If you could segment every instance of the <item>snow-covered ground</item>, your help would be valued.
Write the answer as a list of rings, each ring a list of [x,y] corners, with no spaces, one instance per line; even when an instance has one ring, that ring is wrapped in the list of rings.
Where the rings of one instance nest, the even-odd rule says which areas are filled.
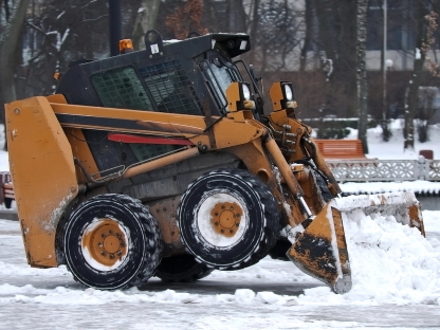
[[[373,214],[367,217],[352,215],[344,220],[353,276],[353,288],[348,294],[336,295],[320,282],[302,273],[291,263],[266,258],[256,265],[239,271],[229,272],[214,271],[210,276],[192,284],[164,284],[154,277],[143,289],[108,292],[86,289],[74,281],[64,266],[54,269],[33,269],[27,265],[18,222],[0,220],[0,329],[89,329],[93,328],[118,329],[296,329],[350,329],[354,328],[383,329],[440,328],[440,211],[422,211],[428,238],[423,238],[416,229],[401,225],[389,217],[385,218]],[[378,130],[369,130],[370,156],[391,159],[418,157],[417,149],[433,149],[435,157],[440,155],[440,146],[435,145],[435,139],[440,142],[440,128],[437,128],[429,144],[416,144],[416,152],[401,155],[401,138],[395,134],[389,144],[380,143]],[[0,158],[0,169],[7,169],[6,153],[1,153]]]
[[[369,158],[390,159],[418,159],[420,150],[433,150],[435,160],[436,159],[440,159],[440,124],[432,125],[429,128],[429,141],[422,143],[418,142],[416,133],[415,140],[414,150],[404,150],[403,133],[404,122],[403,119],[397,119],[392,121],[391,122],[389,128],[392,133],[391,139],[387,142],[383,142],[381,135],[382,131],[380,125],[375,128],[368,129],[367,137],[369,149],[369,153],[365,156]],[[347,138],[357,138],[357,130],[350,128],[351,132]]]
[[[18,223],[0,219],[0,323],[0,329],[88,329],[92,328],[161,329],[179,328],[184,329],[310,329],[388,328],[396,329],[415,328],[440,328],[440,236],[439,211],[428,211],[424,213],[428,237],[424,239],[416,230],[382,218],[345,221],[353,275],[353,289],[345,295],[335,295],[325,286],[296,269],[292,263],[265,259],[256,265],[243,270],[232,272],[216,271],[206,278],[196,283],[167,285],[154,278],[142,290],[132,289],[125,291],[105,292],[84,288],[75,282],[64,267],[53,269],[33,269],[27,265]]]

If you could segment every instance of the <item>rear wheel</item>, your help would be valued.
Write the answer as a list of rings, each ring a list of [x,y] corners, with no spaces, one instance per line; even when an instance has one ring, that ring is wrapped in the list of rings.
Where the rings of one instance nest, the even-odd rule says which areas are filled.
[[[193,282],[204,277],[208,276],[213,270],[212,268],[208,268],[205,264],[198,263],[192,255],[188,254],[182,254],[184,255],[179,255],[163,258],[161,262],[156,271],[155,275],[165,282]]]
[[[147,208],[139,201],[125,195],[113,194],[104,194],[92,198],[80,204],[70,216],[64,233],[64,249],[67,266],[78,281],[88,286],[100,289],[119,289],[142,282],[151,277],[160,262],[161,244],[159,227]]]
[[[256,177],[244,170],[232,169],[213,171],[199,178],[192,183],[182,197],[181,204],[179,208],[179,222],[183,241],[187,249],[198,261],[218,269],[228,270],[243,268],[252,264],[264,257],[275,243],[279,233],[279,215],[275,200],[267,185],[260,181]]]

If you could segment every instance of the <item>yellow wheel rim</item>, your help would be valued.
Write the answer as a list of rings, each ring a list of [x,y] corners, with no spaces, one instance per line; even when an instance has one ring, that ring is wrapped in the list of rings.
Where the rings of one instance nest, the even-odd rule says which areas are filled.
[[[128,239],[127,234],[124,229],[116,220],[104,218],[90,224],[85,231],[81,243],[84,250],[88,252],[90,258],[95,262],[110,269],[117,267],[125,258],[128,252]]]
[[[222,202],[215,205],[211,212],[211,222],[213,227],[216,232],[227,237],[231,237],[235,235],[239,228],[243,212],[242,208],[238,204],[234,202]]]

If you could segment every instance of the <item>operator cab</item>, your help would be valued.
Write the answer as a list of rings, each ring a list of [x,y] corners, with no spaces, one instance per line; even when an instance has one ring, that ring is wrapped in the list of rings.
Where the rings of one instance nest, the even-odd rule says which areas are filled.
[[[249,36],[242,34],[212,34],[180,40],[163,41],[159,33],[153,30],[146,33],[145,38],[146,49],[141,51],[123,51],[120,55],[98,60],[76,62],[62,77],[56,92],[64,95],[69,104],[151,111],[190,115],[205,116],[207,122],[213,122],[220,116],[226,115],[227,109],[226,91],[231,82],[243,82],[243,72],[252,78],[246,65],[242,65],[244,69],[240,71],[232,59],[250,50]],[[111,169],[119,164],[129,165],[171,152],[179,148],[179,146],[167,145],[156,145],[122,144],[108,140],[107,132],[89,129],[82,130],[101,172]],[[261,100],[257,84],[253,82],[254,87],[250,97]],[[121,155],[117,160],[114,155]]]
[[[85,61],[73,65],[61,79],[57,92],[64,95],[69,103],[75,104],[144,110],[207,116],[226,114],[226,90],[230,83],[244,81],[242,74],[232,59],[250,50],[249,36],[242,34],[212,34],[190,38],[180,41],[163,41],[155,30],[147,32],[145,39],[146,50],[127,53],[101,60]],[[254,83],[253,94],[259,96],[260,92]],[[243,66],[248,73],[247,66]]]

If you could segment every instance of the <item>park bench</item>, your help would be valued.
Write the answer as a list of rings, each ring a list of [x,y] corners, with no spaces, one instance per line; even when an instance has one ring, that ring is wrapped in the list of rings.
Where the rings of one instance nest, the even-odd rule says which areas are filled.
[[[357,139],[313,139],[322,156],[326,159],[366,159],[363,148],[362,142]]]

